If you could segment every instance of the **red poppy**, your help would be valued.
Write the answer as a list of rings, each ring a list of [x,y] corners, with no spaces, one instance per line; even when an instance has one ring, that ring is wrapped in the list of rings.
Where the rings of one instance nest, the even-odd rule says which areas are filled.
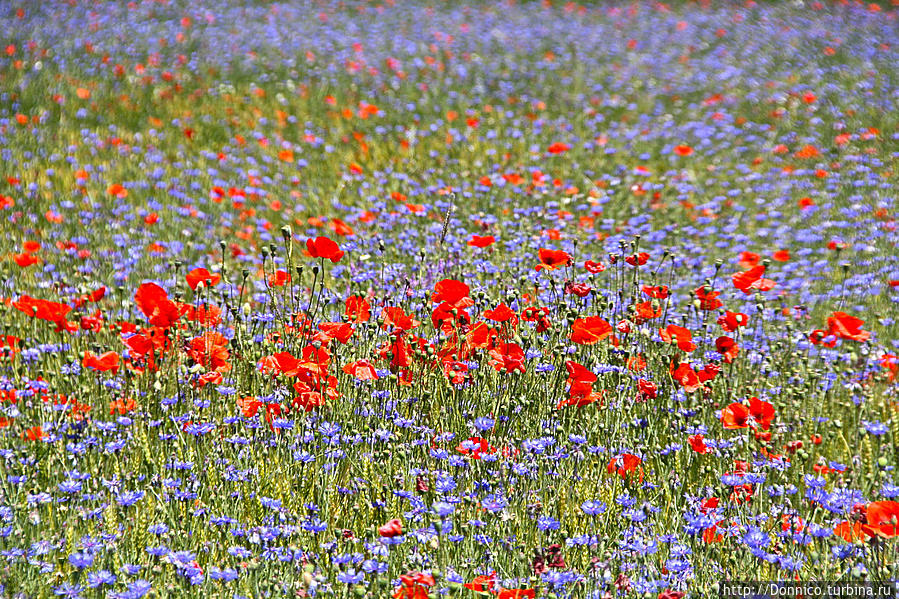
[[[186,275],[186,280],[189,286],[192,290],[196,290],[197,286],[202,282],[207,286],[216,286],[220,281],[222,277],[218,274],[211,274],[206,268],[195,268]]]
[[[466,441],[459,444],[456,449],[457,452],[470,458],[476,460],[480,460],[482,455],[488,455],[496,452],[496,448],[492,447],[487,440],[479,437],[469,437]]]
[[[704,435],[699,434],[688,436],[688,441],[693,451],[700,454],[704,454],[711,453],[711,449],[707,447],[704,441]]]
[[[361,296],[351,296],[346,299],[345,318],[352,323],[358,323],[367,322],[371,316],[371,306],[367,299]]]
[[[717,338],[715,342],[716,350],[718,353],[722,354],[725,363],[731,364],[739,353],[739,346],[730,337],[722,336]]]
[[[638,381],[638,395],[641,400],[655,399],[658,394],[658,389],[655,383],[641,378]]]
[[[772,259],[779,262],[786,262],[790,260],[790,255],[788,250],[780,250],[772,254]]]
[[[307,239],[306,246],[311,257],[331,260],[334,263],[338,263],[345,253],[340,249],[337,243],[326,237],[320,236],[314,239]]]
[[[502,303],[493,310],[487,310],[483,313],[483,317],[488,320],[501,323],[506,322],[511,322],[513,325],[517,323],[518,317],[516,313],[504,303]]]
[[[857,541],[865,541],[871,536],[865,531],[866,525],[861,522],[853,522],[845,521],[836,525],[834,529],[834,534],[842,538],[849,543],[853,543]]]
[[[378,528],[378,532],[379,536],[389,538],[399,536],[403,534],[402,524],[399,519],[392,519],[385,524]]]
[[[710,311],[716,310],[722,306],[724,303],[717,299],[721,292],[711,290],[711,288],[706,286],[702,286],[694,290],[694,292],[699,302],[699,308],[703,310]]]
[[[373,365],[366,360],[358,360],[358,361],[345,365],[341,370],[359,380],[376,380],[379,378]]]
[[[13,256],[15,263],[21,268],[26,268],[39,262],[39,258],[35,256],[28,253],[20,253]]]
[[[534,269],[538,271],[545,269],[551,270],[555,270],[562,267],[566,267],[571,265],[571,258],[569,254],[563,251],[543,248],[538,250],[538,255],[540,262]]]
[[[639,477],[639,482],[643,481],[644,472],[641,465],[643,460],[639,456],[628,453],[623,453],[609,461],[606,472],[611,473],[615,472],[624,479],[627,479],[632,473],[636,473]]]
[[[28,429],[22,433],[23,438],[33,442],[43,440],[47,435],[43,430],[41,426],[35,426]]]
[[[606,268],[602,263],[591,260],[587,260],[584,264],[585,269],[592,274],[597,274],[603,272]]]
[[[471,306],[474,302],[468,297],[470,290],[469,286],[462,282],[454,279],[443,279],[435,285],[435,291],[430,299],[434,302],[445,302],[456,308],[463,308]]]
[[[164,328],[170,327],[180,318],[181,312],[177,304],[168,298],[166,291],[154,283],[143,283],[138,289],[135,295],[135,301],[138,307],[144,314],[152,325]]]
[[[758,265],[746,271],[733,274],[732,279],[734,287],[746,294],[751,294],[754,290],[763,291],[767,291],[773,288],[777,284],[772,280],[763,278],[766,268],[764,265]]]
[[[488,575],[480,575],[474,578],[472,582],[464,584],[464,588],[480,593],[489,592],[494,592],[494,588],[496,585],[496,573],[494,572]]]
[[[574,295],[581,298],[585,298],[593,291],[592,288],[585,284],[581,283],[577,283],[569,280],[565,282],[564,289],[564,294]]]
[[[336,340],[343,344],[347,344],[355,331],[349,323],[333,322],[328,322],[319,324],[320,333],[323,343],[332,340]]]
[[[891,538],[899,536],[899,502],[895,501],[881,501],[869,503],[865,514],[867,527],[866,525],[865,531],[870,535],[874,535],[886,538]]]
[[[536,591],[533,589],[504,589],[499,591],[496,599],[535,599],[536,595]]]
[[[393,599],[428,599],[428,589],[436,584],[433,576],[424,574],[420,572],[411,572],[400,576],[400,586],[395,589]]]
[[[382,311],[381,316],[383,319],[383,327],[387,329],[392,328],[396,328],[405,331],[411,330],[419,325],[420,321],[414,319],[411,315],[407,315],[401,307],[385,307]]]
[[[483,236],[473,235],[467,244],[473,247],[483,248],[487,247],[491,245],[496,241],[494,236]]]
[[[655,299],[666,299],[669,294],[669,290],[667,286],[652,286],[644,285],[642,288],[642,292],[648,296]]]
[[[524,363],[525,357],[523,349],[517,344],[508,342],[498,344],[489,351],[490,359],[490,364],[496,371],[509,373],[516,371],[523,373],[527,370]]]
[[[634,306],[634,313],[633,318],[635,324],[643,324],[648,320],[660,317],[663,314],[662,309],[660,305],[653,306],[653,300],[649,300],[644,302],[639,303]],[[629,332],[629,330],[623,332],[619,324],[619,331],[623,333]]]
[[[864,324],[863,320],[851,316],[843,312],[835,312],[827,320],[830,335],[831,334],[838,338],[861,342],[867,341],[870,337],[870,332],[860,329]]]
[[[674,147],[674,153],[679,156],[690,156],[693,152],[693,148],[688,145],[681,144]]]
[[[650,257],[648,253],[644,252],[640,252],[640,253],[629,256],[624,259],[626,263],[632,266],[640,266],[645,265]]]
[[[547,147],[547,152],[551,154],[558,154],[566,152],[570,149],[570,145],[560,142],[556,142]]]
[[[669,368],[672,379],[680,385],[688,394],[703,388],[702,380],[700,380],[698,373],[694,370],[690,364],[685,363],[681,363],[676,366],[672,363]]]
[[[736,312],[726,311],[724,315],[719,316],[717,322],[725,332],[735,332],[740,327],[745,327],[748,323],[749,317],[745,314]]]
[[[292,280],[291,274],[283,270],[278,270],[274,273],[268,276],[268,281],[269,285],[273,287],[277,287],[284,286]]]
[[[230,354],[227,348],[228,341],[224,336],[216,332],[208,331],[203,334],[192,339],[189,343],[187,351],[188,356],[192,358],[194,362],[201,365],[208,370],[213,370],[219,372],[225,372],[231,369],[231,365],[229,361]]]
[[[592,345],[597,343],[610,336],[613,332],[612,326],[606,321],[598,316],[591,316],[589,317],[576,319],[572,325],[571,341],[583,345]]]
[[[83,367],[98,371],[112,371],[114,375],[118,372],[120,361],[120,356],[115,352],[109,351],[99,356],[97,356],[91,352],[86,352],[82,362]]]
[[[759,400],[757,397],[751,397],[749,407],[750,414],[756,422],[757,426],[764,430],[768,430],[775,416],[775,409],[771,403]]]
[[[721,417],[722,426],[727,429],[738,429],[747,428],[749,425],[750,411],[748,407],[740,403],[734,402],[722,410]]]
[[[759,254],[752,252],[745,251],[741,253],[739,262],[739,266],[745,270],[747,270],[757,266],[762,257]]]
[[[692,341],[692,334],[688,329],[676,325],[670,324],[664,329],[659,329],[659,333],[663,341],[667,343],[676,342],[679,349],[687,353],[694,351],[697,347]]]
[[[33,298],[24,294],[18,301],[12,303],[12,306],[31,317],[56,323],[60,327],[65,326],[66,320],[66,315],[70,312],[72,308],[66,304]]]

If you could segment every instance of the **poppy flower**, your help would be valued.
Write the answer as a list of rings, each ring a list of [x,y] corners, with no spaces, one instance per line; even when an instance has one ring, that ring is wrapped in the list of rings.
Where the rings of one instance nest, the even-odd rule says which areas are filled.
[[[885,538],[891,538],[899,536],[899,502],[895,501],[880,501],[868,503],[865,512],[866,525],[864,528],[865,532],[874,537],[874,535]]]
[[[570,149],[570,145],[560,142],[556,142],[547,147],[547,152],[551,154],[558,154],[566,152]]]
[[[649,253],[643,252],[639,252],[641,253],[631,255],[625,258],[626,263],[632,266],[640,266],[645,265],[650,257]]]
[[[716,310],[722,306],[723,306],[723,302],[717,299],[721,292],[711,290],[711,288],[706,286],[702,286],[694,290],[694,293],[698,301],[698,306],[701,310],[710,311]]]
[[[644,285],[642,288],[642,292],[646,295],[652,298],[657,299],[666,299],[669,294],[669,290],[667,286],[652,286]]]
[[[334,263],[338,263],[345,253],[340,249],[337,243],[326,237],[320,236],[314,239],[308,239],[306,243],[307,249],[311,257],[331,260]]]
[[[462,308],[473,305],[473,301],[468,298],[470,290],[469,286],[462,282],[454,279],[443,279],[435,285],[435,291],[430,299],[434,302],[444,302],[449,304],[453,307]]]
[[[746,294],[751,294],[754,290],[763,291],[767,291],[773,288],[776,284],[773,280],[762,278],[766,268],[764,265],[758,265],[746,271],[733,274],[732,279],[734,287]]]
[[[536,595],[536,591],[533,589],[502,589],[497,595],[497,599],[535,599]]]
[[[355,331],[349,323],[329,322],[325,323],[321,323],[318,328],[322,331],[323,335],[326,340],[334,339],[338,341],[342,344],[347,344]]]
[[[231,365],[229,361],[230,354],[227,348],[228,341],[222,334],[215,332],[207,331],[207,332],[190,340],[187,351],[188,356],[196,363],[201,365],[208,370],[213,370],[219,372],[225,372],[231,369]]]
[[[358,323],[367,322],[371,316],[371,305],[365,297],[359,296],[349,296],[345,302],[345,318],[352,323]]]
[[[518,317],[516,313],[504,303],[502,303],[494,309],[490,310],[486,310],[483,314],[483,317],[488,320],[501,323],[506,322],[512,322],[513,326],[518,321]]]
[[[572,325],[571,341],[583,345],[592,345],[597,343],[610,336],[613,332],[612,326],[606,321],[598,316],[591,316],[589,317],[576,319]]]
[[[591,274],[597,274],[603,272],[606,268],[602,263],[591,260],[587,260],[584,264],[584,268]]]
[[[29,316],[42,320],[59,323],[65,321],[65,317],[71,309],[70,306],[56,302],[32,298],[26,295],[22,295],[18,301],[12,303],[12,306]]]
[[[870,332],[860,329],[864,324],[863,320],[851,316],[843,312],[835,312],[827,320],[829,332],[833,336],[843,339],[861,342],[867,341],[870,337]]]
[[[400,576],[400,586],[396,588],[392,599],[428,599],[428,589],[433,586],[436,582],[433,576],[415,571]]]
[[[638,395],[641,400],[645,401],[649,399],[655,399],[658,394],[658,389],[656,384],[650,381],[641,378],[638,381]]]
[[[846,542],[853,543],[857,541],[866,541],[870,536],[866,530],[866,525],[861,522],[855,522],[843,521],[835,526],[834,530],[834,534],[844,539]],[[874,531],[870,527],[868,530]]]
[[[635,324],[643,324],[648,320],[660,317],[663,314],[661,306],[657,303],[654,307],[652,299],[644,302],[639,303],[634,306],[634,312],[633,317]],[[623,333],[630,332],[628,331],[622,331],[619,324],[619,331]]]
[[[489,350],[490,359],[489,364],[498,372],[510,373],[516,371],[523,373],[527,371],[524,363],[525,357],[523,349],[518,344],[507,342],[496,345],[493,349]]]
[[[582,283],[577,283],[569,280],[565,282],[564,289],[564,293],[570,295],[574,295],[580,298],[585,298],[594,290],[587,285]]]
[[[704,387],[703,382],[698,373],[694,370],[690,364],[685,363],[681,363],[676,366],[672,363],[669,368],[672,379],[682,387],[686,393],[691,393]]]
[[[704,436],[700,434],[688,436],[688,441],[693,451],[700,454],[704,454],[711,453],[711,449],[705,444],[704,440]]]
[[[13,257],[14,262],[21,268],[26,268],[35,264],[39,262],[39,258],[31,254],[27,253],[21,253],[19,254],[15,254]]]
[[[540,263],[534,269],[540,271],[544,269],[555,270],[562,267],[566,267],[571,265],[571,258],[569,254],[563,251],[543,248],[538,250],[538,256]]]
[[[753,252],[745,251],[741,253],[739,262],[738,264],[741,269],[747,270],[757,266],[762,257],[758,254]]]
[[[688,329],[676,325],[670,324],[664,329],[659,329],[659,333],[663,341],[667,343],[675,342],[680,350],[689,353],[695,350],[697,346],[692,341],[692,334]]]
[[[722,336],[717,338],[715,342],[716,350],[718,353],[722,354],[725,363],[731,364],[739,353],[739,346],[730,337]]]
[[[482,455],[488,455],[496,452],[496,448],[492,447],[487,440],[479,437],[471,437],[457,445],[456,451],[461,454],[475,460],[480,460]]]
[[[277,287],[284,286],[292,280],[291,274],[283,270],[278,270],[274,273],[268,276],[268,281],[269,285],[273,287]]]
[[[376,380],[379,378],[373,365],[366,360],[358,360],[358,361],[345,365],[342,369],[343,372],[352,376],[358,380]]]
[[[421,323],[410,315],[407,315],[401,307],[389,307],[383,309],[381,315],[383,319],[383,326],[385,329],[396,328],[406,332],[418,326]]]
[[[679,156],[689,156],[693,154],[693,148],[688,145],[680,144],[673,148],[674,153]]]
[[[168,298],[166,291],[154,283],[144,283],[139,286],[134,298],[138,307],[144,314],[152,325],[164,328],[171,327],[182,315],[176,303]]]
[[[717,322],[725,332],[734,332],[741,327],[745,327],[748,323],[749,318],[746,314],[728,311],[725,311],[724,315],[719,316]]]
[[[750,397],[749,410],[750,414],[760,428],[764,430],[768,430],[775,416],[775,409],[771,403],[759,400],[757,397]]]
[[[494,588],[496,584],[496,573],[494,572],[488,575],[480,575],[476,577],[469,583],[463,584],[464,588],[480,593],[489,592],[494,592]]]
[[[220,281],[222,277],[218,274],[211,274],[206,268],[196,268],[187,273],[186,278],[187,283],[192,290],[196,290],[197,286],[202,282],[207,286],[216,286]]]
[[[641,465],[643,460],[639,456],[628,453],[623,453],[611,459],[607,466],[607,472],[611,474],[615,472],[624,479],[627,479],[631,474],[636,473],[639,477],[639,482],[643,482],[643,469]]]
[[[772,253],[772,259],[779,262],[788,262],[790,259],[790,254],[788,250],[780,250]]]
[[[118,372],[120,361],[120,357],[115,351],[108,351],[101,355],[97,356],[91,352],[86,352],[82,361],[83,367],[102,372],[107,371],[112,371],[114,375]]]
[[[378,528],[378,533],[380,537],[390,538],[402,535],[403,532],[401,520],[397,519],[392,519],[385,524]]]
[[[491,245],[496,241],[494,236],[483,236],[473,235],[471,239],[466,243],[472,247],[483,248],[487,247]]]
[[[750,411],[748,407],[740,403],[734,402],[722,410],[721,417],[722,426],[727,429],[738,429],[747,428],[749,425]]]

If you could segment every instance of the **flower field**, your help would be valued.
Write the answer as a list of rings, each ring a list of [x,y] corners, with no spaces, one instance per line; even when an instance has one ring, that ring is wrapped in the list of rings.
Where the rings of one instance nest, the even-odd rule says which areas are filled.
[[[657,598],[708,597],[726,580],[871,581],[899,579],[899,190],[899,11],[888,2],[431,3],[394,0],[269,2],[228,0],[40,3],[10,0],[0,10],[0,598],[86,597]]]

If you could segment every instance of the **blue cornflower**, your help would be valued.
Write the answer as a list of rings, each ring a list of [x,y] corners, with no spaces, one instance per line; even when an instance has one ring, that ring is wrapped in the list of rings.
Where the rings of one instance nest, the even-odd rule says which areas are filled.
[[[114,584],[116,580],[116,576],[107,570],[102,570],[98,572],[92,572],[88,574],[88,586],[92,588],[96,588],[103,585],[110,585]]]
[[[89,553],[74,553],[69,555],[68,560],[72,566],[78,569],[83,569],[88,568],[94,563],[94,556]]]
[[[489,430],[493,428],[495,424],[495,420],[491,418],[487,417],[480,417],[474,420],[474,424],[475,428],[481,431],[485,431]]]
[[[361,584],[364,580],[364,575],[360,572],[358,573],[352,568],[337,575],[337,580],[346,584]]]
[[[560,522],[549,516],[546,515],[538,517],[537,524],[538,529],[542,531],[553,530],[558,530],[560,527]]]

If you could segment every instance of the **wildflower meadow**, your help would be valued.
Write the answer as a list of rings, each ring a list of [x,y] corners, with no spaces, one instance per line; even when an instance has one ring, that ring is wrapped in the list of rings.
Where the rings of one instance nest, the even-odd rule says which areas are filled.
[[[899,231],[899,6],[850,0],[783,2],[472,2],[413,0],[166,0],[38,2],[0,1],[0,598],[255,597],[577,599],[717,597],[724,580],[883,582],[899,579]]]

